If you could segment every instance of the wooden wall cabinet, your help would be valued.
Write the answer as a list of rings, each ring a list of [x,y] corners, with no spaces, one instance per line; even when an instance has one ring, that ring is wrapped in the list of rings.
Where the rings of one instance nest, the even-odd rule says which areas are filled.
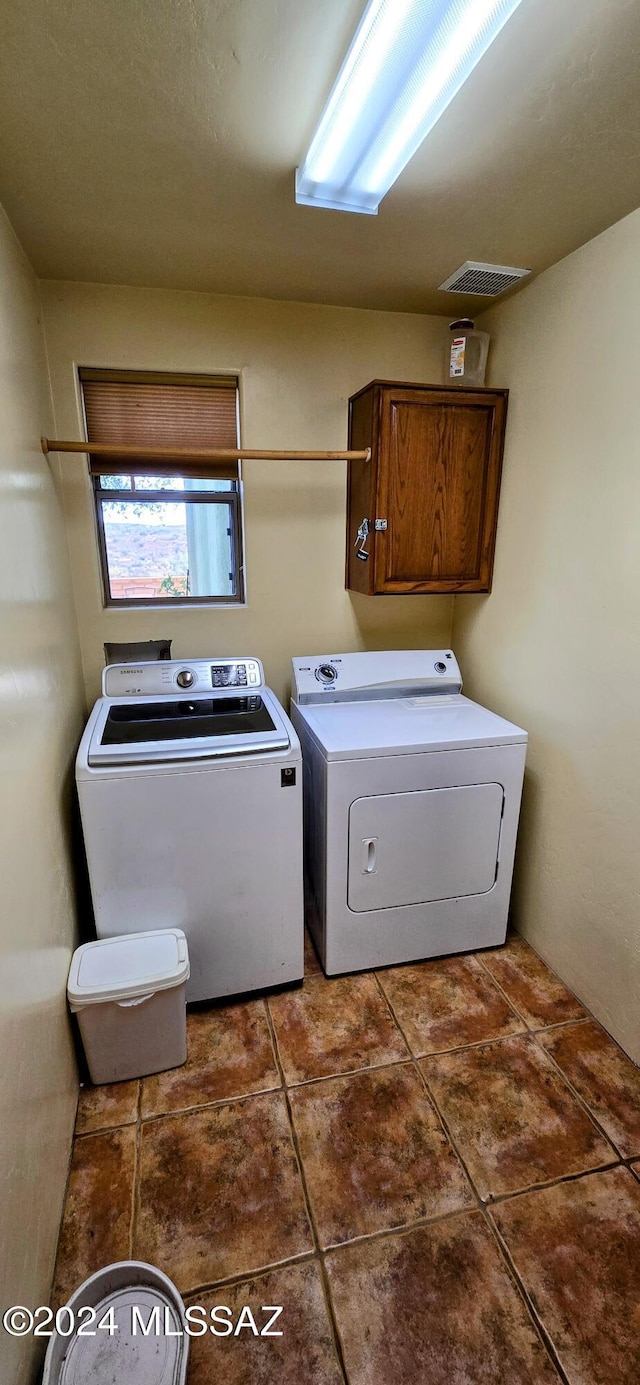
[[[346,587],[367,595],[463,592],[490,592],[491,586],[508,391],[474,388],[454,389],[375,380],[349,400],[349,449],[371,448],[371,461],[348,463]],[[364,543],[356,537],[366,519],[370,530]]]

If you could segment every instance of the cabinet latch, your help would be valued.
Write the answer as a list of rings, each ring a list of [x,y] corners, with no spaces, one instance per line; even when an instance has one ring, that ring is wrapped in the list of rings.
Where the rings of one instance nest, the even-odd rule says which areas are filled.
[[[366,548],[366,544],[370,529],[370,524],[368,518],[364,517],[358,529],[354,545],[357,550],[356,557],[362,561],[367,561],[369,554]]]
[[[379,532],[386,531],[388,527],[388,523],[387,519],[381,519],[375,519],[374,524],[374,529]]]

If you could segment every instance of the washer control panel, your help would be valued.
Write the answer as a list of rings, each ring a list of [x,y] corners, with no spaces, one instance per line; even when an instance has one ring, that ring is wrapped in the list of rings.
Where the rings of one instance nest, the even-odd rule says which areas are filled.
[[[241,687],[256,686],[260,681],[260,674],[255,661],[249,661],[217,663],[211,666],[211,680],[213,688]]]
[[[252,657],[235,658],[155,661],[135,664],[112,664],[104,670],[102,680],[103,695],[111,697],[128,696],[153,696],[183,692],[202,693],[213,690],[257,689],[264,685],[264,672],[260,660]]]

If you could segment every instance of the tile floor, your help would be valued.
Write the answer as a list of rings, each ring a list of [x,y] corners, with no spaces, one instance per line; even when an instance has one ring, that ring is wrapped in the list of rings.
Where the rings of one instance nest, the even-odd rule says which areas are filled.
[[[192,1338],[188,1385],[298,1385],[558,1385],[637,1385],[640,1380],[640,1073],[524,941],[514,936],[500,950],[326,980],[308,943],[305,986],[264,999],[196,1010],[188,1015],[189,1058],[183,1069],[111,1087],[82,1090],[56,1269],[54,1303],[62,1303],[81,1279],[105,1263],[130,1256],[154,1262],[173,1277],[188,1302],[230,1308],[233,1322],[246,1304],[260,1327],[266,1320],[263,1305],[282,1305],[281,1336],[255,1337],[246,1326],[237,1336]]]

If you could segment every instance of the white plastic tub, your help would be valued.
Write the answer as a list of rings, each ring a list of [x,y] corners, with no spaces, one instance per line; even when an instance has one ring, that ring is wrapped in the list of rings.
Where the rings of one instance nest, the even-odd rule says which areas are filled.
[[[189,961],[186,937],[180,929],[167,929],[102,939],[82,945],[73,955],[68,982],[67,992],[70,1009],[76,1014],[92,1081],[96,1084],[110,1083],[142,1076],[182,1065],[186,1059],[186,983],[189,977]]]
[[[60,1332],[54,1331],[47,1348],[42,1385],[185,1385],[190,1341],[185,1332],[185,1313],[183,1301],[170,1279],[156,1268],[141,1262],[130,1261],[109,1265],[91,1276],[75,1291],[60,1315]],[[112,1309],[114,1332],[97,1326]],[[141,1321],[147,1328],[152,1321],[153,1329],[147,1337],[138,1327]],[[156,1333],[152,1315],[154,1311],[160,1330]],[[68,1335],[71,1321],[77,1329]],[[76,1335],[78,1327],[89,1335]],[[134,1308],[138,1329],[134,1331]],[[95,1310],[94,1319],[87,1310]]]

